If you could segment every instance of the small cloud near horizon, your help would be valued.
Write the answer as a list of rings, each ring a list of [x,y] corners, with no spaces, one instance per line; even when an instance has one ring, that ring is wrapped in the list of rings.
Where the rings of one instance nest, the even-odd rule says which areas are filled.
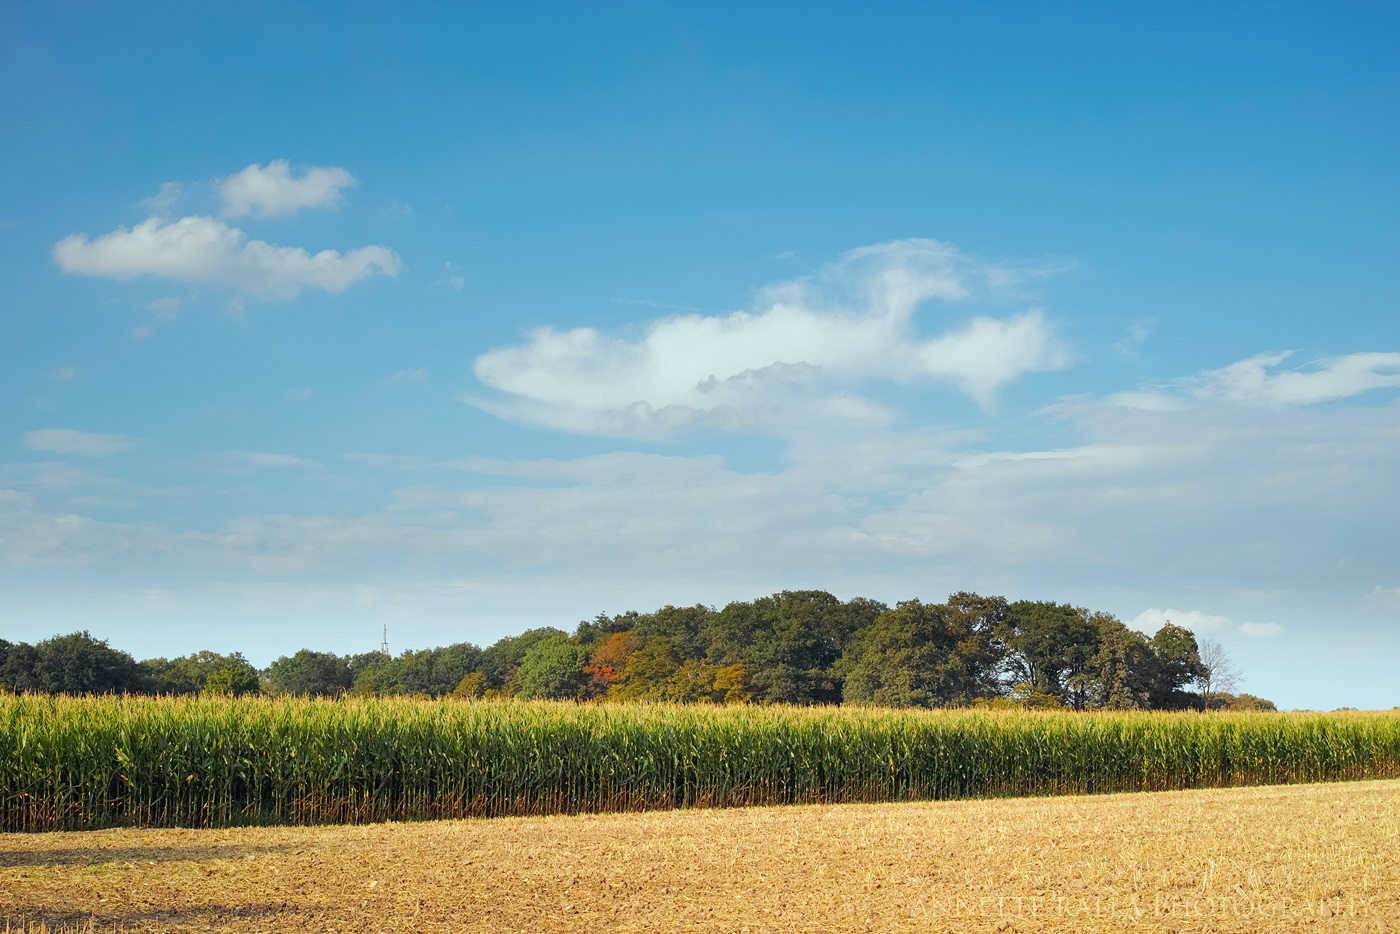
[[[1215,635],[1236,632],[1250,638],[1272,638],[1283,634],[1283,626],[1273,622],[1247,622],[1237,626],[1226,616],[1208,614],[1198,610],[1164,609],[1148,608],[1128,623],[1130,627],[1150,634],[1154,633],[1168,622],[1186,629],[1197,635]]]

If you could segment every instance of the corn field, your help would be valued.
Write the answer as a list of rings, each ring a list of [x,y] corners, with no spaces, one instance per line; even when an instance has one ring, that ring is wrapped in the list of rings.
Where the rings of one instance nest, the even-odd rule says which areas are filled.
[[[285,823],[323,823],[793,803],[862,802],[1155,790],[1400,776],[1400,715],[1392,713],[1284,714],[1109,713],[571,704],[511,702],[104,697],[82,697],[0,696],[0,831],[29,831],[129,825],[198,827]]]

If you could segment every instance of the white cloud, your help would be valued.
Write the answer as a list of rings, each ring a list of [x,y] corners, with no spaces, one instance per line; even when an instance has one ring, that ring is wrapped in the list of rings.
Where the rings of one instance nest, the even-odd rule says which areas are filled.
[[[1158,412],[1176,411],[1186,408],[1190,403],[1178,395],[1159,391],[1144,390],[1140,391],[1127,391],[1110,394],[1104,400],[1105,404],[1124,408]],[[1041,410],[1047,414],[1067,406],[1058,403]],[[1085,400],[1072,400],[1070,407],[1077,405]]]
[[[0,536],[19,563],[147,560],[209,567],[209,574],[340,575],[342,580],[454,579],[485,586],[507,574],[606,595],[579,613],[648,607],[628,595],[689,593],[708,602],[751,597],[772,588],[811,586],[887,599],[936,598],[957,589],[1070,602],[1122,613],[1137,627],[1153,630],[1166,619],[1221,639],[1303,638],[1310,627],[1324,628],[1326,607],[1349,606],[1381,580],[1368,602],[1391,617],[1400,597],[1378,570],[1400,565],[1393,529],[1400,526],[1400,406],[1258,406],[1224,401],[1168,410],[1130,409],[1082,401],[1057,408],[1056,443],[993,446],[994,433],[887,428],[868,432],[813,432],[793,437],[782,465],[742,469],[716,455],[688,457],[630,453],[561,460],[464,459],[452,464],[385,455],[349,454],[343,463],[423,471],[372,478],[389,484],[418,480],[356,516],[246,515],[180,533],[142,524],[118,527],[75,516],[77,488],[31,490],[51,508],[0,516]],[[821,375],[796,366],[764,375],[735,373],[725,379],[789,381],[800,388]],[[261,454],[243,463],[272,467],[314,467],[301,457]]]
[[[1400,609],[1400,586],[1387,588],[1377,585],[1363,597],[1361,602],[1364,606],[1386,610]]]
[[[389,382],[422,382],[427,380],[428,376],[428,372],[427,367],[418,367],[416,368],[404,369],[395,372],[385,379]]]
[[[352,452],[341,455],[345,460],[378,468],[416,469],[429,465],[423,458],[411,456],[362,452]]]
[[[220,191],[224,204],[223,214],[232,217],[251,215],[262,216],[293,215],[303,208],[336,208],[340,203],[342,190],[357,184],[354,178],[346,169],[335,167],[309,167],[298,177],[292,177],[288,160],[274,160],[264,167],[255,163],[221,182]]]
[[[1196,634],[1207,634],[1228,631],[1234,627],[1228,617],[1207,614],[1197,610],[1186,611],[1172,608],[1164,609],[1150,608],[1139,614],[1128,624],[1133,629],[1151,634],[1169,622],[1187,629]]]
[[[81,234],[73,234],[54,245],[53,256],[60,267],[67,273],[123,279],[149,275],[197,283],[215,283],[233,286],[265,301],[294,299],[304,287],[316,287],[332,293],[343,291],[352,284],[377,273],[396,276],[401,263],[394,251],[382,246],[366,246],[343,253],[329,249],[310,255],[306,250],[247,239],[246,233],[208,216],[188,216],[168,223],[154,216],[130,229],[122,228],[93,239]]]
[[[134,440],[121,435],[93,433],[64,428],[50,428],[30,431],[24,437],[24,447],[36,450],[93,457],[103,457],[133,449],[137,445]]]
[[[1111,393],[1103,398],[1102,405],[1153,412],[1170,412],[1203,405],[1228,406],[1273,406],[1306,405],[1347,398],[1375,389],[1400,387],[1400,352],[1364,352],[1321,359],[1309,368],[1280,372],[1270,372],[1292,355],[1294,351],[1261,353],[1218,369],[1202,371],[1190,377],[1161,381],[1140,389]],[[1075,397],[1046,407],[1041,411],[1051,414],[1081,409],[1095,403],[1087,397]]]
[[[823,587],[844,596],[939,599],[955,589],[1061,601],[1122,613],[1134,626],[1152,630],[1167,618],[1240,647],[1252,670],[1271,657],[1268,640],[1318,647],[1341,606],[1375,618],[1372,656],[1395,653],[1394,614],[1400,591],[1385,569],[1400,566],[1395,530],[1400,520],[1400,405],[1262,406],[1227,399],[1201,400],[1177,387],[1174,406],[1131,408],[1079,400],[1059,405],[1047,441],[1011,443],[1001,433],[929,429],[804,433],[782,447],[789,460],[760,470],[713,456],[677,457],[622,453],[592,458],[517,461],[473,458],[450,465],[401,456],[350,454],[338,466],[355,468],[356,480],[410,485],[354,516],[246,515],[180,532],[147,522],[122,525],[94,521],[72,500],[90,483],[69,479],[67,488],[28,488],[47,508],[0,494],[0,557],[25,569],[85,562],[121,569],[125,586],[163,579],[151,567],[176,565],[166,579],[239,582],[247,575],[285,576],[287,592],[367,582],[401,594],[426,581],[450,581],[476,613],[480,594],[515,589],[528,601],[544,589],[560,595],[550,618],[503,611],[502,632],[544,622],[700,600],[719,604],[787,587]],[[786,365],[767,373],[719,372],[714,382],[813,384],[823,370]],[[171,521],[186,530],[190,509]],[[459,605],[443,618],[462,619]]]
[[[1167,622],[1186,628],[1196,635],[1213,635],[1238,631],[1248,638],[1271,638],[1279,636],[1284,630],[1280,624],[1272,622],[1246,622],[1237,626],[1225,616],[1207,614],[1195,610],[1187,611],[1175,609],[1148,609],[1129,622],[1130,627],[1149,634],[1154,633]]]
[[[1038,270],[1022,271],[976,262],[949,245],[930,240],[907,240],[853,250],[814,277],[781,283],[762,291],[758,311],[724,315],[680,314],[654,320],[636,337],[604,334],[592,328],[538,329],[524,345],[496,349],[478,357],[473,368],[480,382],[504,395],[504,399],[466,399],[501,417],[584,433],[645,436],[694,427],[746,431],[779,430],[825,418],[853,424],[888,421],[886,410],[852,393],[859,384],[885,379],[907,385],[947,382],[989,406],[997,389],[1025,373],[1064,368],[1070,361],[1038,308],[1003,319],[977,317],[936,337],[922,337],[915,328],[915,310],[926,300],[959,301],[976,292],[1004,292]]]
[[[150,301],[147,306],[159,320],[174,320],[178,315],[181,303],[179,299],[174,297],[168,297]]]
[[[110,539],[98,540],[99,536],[94,534],[97,524],[73,514],[56,515],[40,512],[32,498],[14,490],[0,488],[0,557],[6,565],[17,566],[56,562],[70,563],[78,559],[78,553],[95,551],[103,557],[112,543]],[[84,542],[80,548],[70,547],[76,539]]]
[[[254,466],[274,468],[288,467],[295,468],[319,468],[320,464],[316,461],[291,455],[265,452],[235,452],[241,460]]]
[[[1058,345],[1040,309],[1004,320],[976,318],[964,329],[927,342],[919,350],[926,373],[951,379],[983,406],[990,405],[997,389],[1024,373],[1060,369],[1069,365],[1068,356]]]
[[[144,199],[141,203],[148,211],[151,216],[164,219],[169,217],[174,206],[184,196],[184,186],[175,182],[168,182],[162,184],[157,195]]]
[[[1145,318],[1133,322],[1129,324],[1123,337],[1112,345],[1113,349],[1122,355],[1130,357],[1134,355],[1138,346],[1149,336],[1155,323],[1155,319]]]
[[[1270,619],[1293,626],[1278,608],[1295,594],[1345,586],[1363,594],[1375,580],[1355,581],[1377,562],[1396,562],[1393,528],[1400,525],[1400,424],[1396,407],[1268,408],[1223,405],[1151,411],[1087,405],[1063,413],[1082,443],[989,451],[985,434],[924,429],[802,434],[787,447],[788,464],[766,471],[740,471],[718,456],[676,457],[625,453],[572,460],[505,461],[477,457],[447,464],[385,455],[350,454],[345,460],[383,468],[454,468],[469,472],[457,489],[434,474],[434,486],[401,491],[385,509],[345,521],[308,517],[244,517],[238,527],[261,543],[251,552],[237,538],[182,539],[172,553],[259,554],[265,568],[278,564],[278,549],[291,549],[297,562],[339,563],[374,559],[376,545],[451,565],[454,555],[523,567],[552,566],[556,573],[648,573],[692,561],[693,580],[723,581],[741,573],[839,588],[844,580],[881,578],[906,582],[882,595],[902,598],[947,584],[1016,596],[1065,598],[1063,588],[1122,587],[1125,601],[1155,607],[1134,624],[1155,629],[1165,618],[1204,632],[1264,636]],[[1251,629],[1204,609],[1151,603],[1149,594],[1189,590],[1225,605],[1270,606],[1234,617],[1258,621]],[[314,462],[289,455],[259,454],[244,462],[267,467],[312,467]],[[1374,559],[1356,570],[1338,567],[1339,556],[1365,553]]]
[[[1269,372],[1295,353],[1294,351],[1262,353],[1217,370],[1205,371],[1187,382],[1192,395],[1200,399],[1263,404],[1299,404],[1306,405],[1349,397],[1373,389],[1400,386],[1400,353],[1357,353],[1323,359],[1312,369],[1273,373]]]
[[[442,276],[435,284],[446,284],[456,291],[462,291],[465,285],[465,278],[459,265],[450,261],[444,262],[444,271]]]
[[[73,379],[77,373],[76,368],[69,366],[65,367],[59,367],[52,369],[49,373],[49,379],[56,381],[65,381]]]
[[[1338,547],[1367,553],[1387,567],[1396,562],[1393,528],[1400,524],[1400,428],[1393,411],[1375,408],[1258,411],[1204,407],[1169,413],[1091,409],[1075,416],[1090,438],[1076,448],[987,451],[985,437],[924,429],[859,437],[798,439],[788,465],[769,471],[740,470],[720,457],[621,453],[572,459],[517,461],[477,457],[446,464],[393,456],[352,454],[345,460],[382,468],[458,468],[462,481],[452,484],[439,471],[359,516],[247,515],[181,533],[146,524],[118,526],[82,518],[74,506],[0,516],[0,549],[19,565],[141,560],[207,568],[201,575],[229,581],[245,574],[401,584],[430,577],[487,587],[508,577],[528,589],[547,579],[562,592],[598,594],[580,615],[694,599],[722,603],[788,587],[815,587],[885,599],[932,598],[963,588],[1017,598],[1066,600],[1098,609],[1151,606],[1131,624],[1153,630],[1166,618],[1213,638],[1256,638],[1303,629],[1323,605],[1342,605],[1326,588],[1365,592],[1336,562]],[[1150,594],[1190,592],[1197,606],[1269,606],[1229,616],[1151,601]],[[276,466],[300,466],[301,459],[275,454]],[[1232,617],[1277,623],[1233,624]]]

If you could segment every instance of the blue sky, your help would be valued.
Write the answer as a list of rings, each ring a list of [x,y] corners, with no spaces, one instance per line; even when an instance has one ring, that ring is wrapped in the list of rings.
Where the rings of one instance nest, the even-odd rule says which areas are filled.
[[[1392,5],[885,4],[579,5],[49,4],[0,4],[0,109],[9,143],[0,154],[0,636],[31,641],[83,627],[138,656],[240,650],[259,665],[303,646],[350,653],[376,647],[385,623],[394,649],[475,640],[663,603],[715,605],[797,587],[892,601],[968,590],[1089,605],[1149,630],[1168,617],[1226,645],[1247,675],[1246,689],[1292,707],[1395,706],[1400,634],[1400,16]]]

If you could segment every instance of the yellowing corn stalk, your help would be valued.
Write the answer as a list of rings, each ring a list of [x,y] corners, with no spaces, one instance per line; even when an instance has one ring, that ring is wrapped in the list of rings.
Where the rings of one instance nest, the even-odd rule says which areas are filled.
[[[584,706],[543,702],[478,703],[462,701],[0,696],[0,831],[45,830],[125,825],[178,826],[342,822],[817,802],[883,801],[1172,789],[1400,776],[1400,714],[1108,713],[645,705]]]

